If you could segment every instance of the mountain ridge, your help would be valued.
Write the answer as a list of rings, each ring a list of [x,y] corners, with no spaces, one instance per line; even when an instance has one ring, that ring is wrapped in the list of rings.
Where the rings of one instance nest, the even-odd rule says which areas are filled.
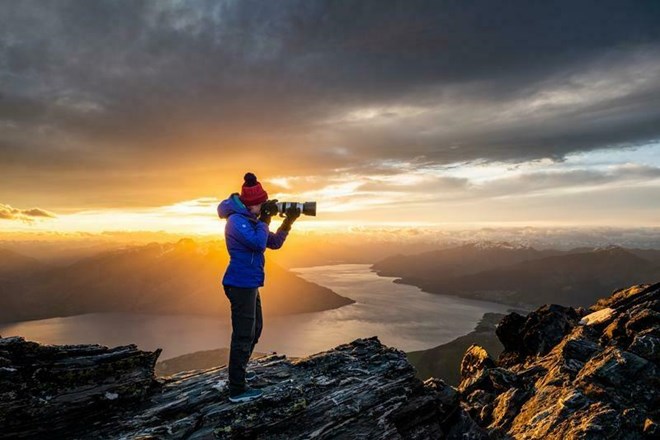
[[[109,250],[62,267],[50,265],[41,271],[7,277],[0,287],[0,322],[11,322],[99,312],[176,313],[198,314],[225,317],[229,317],[229,305],[221,285],[222,275],[229,261],[226,250],[218,245],[201,244],[189,239],[182,239],[175,243],[150,243],[145,245]],[[264,314],[300,313],[330,309],[353,303],[351,299],[339,295],[326,288],[307,281],[272,262],[266,261],[267,284],[259,290],[264,298]]]
[[[660,415],[660,282],[619,289],[586,309],[547,304],[523,317],[515,312],[505,316],[495,330],[505,349],[495,361],[481,346],[471,345],[462,357],[459,387],[451,387],[439,378],[420,381],[402,351],[382,345],[376,337],[359,339],[293,362],[276,353],[251,361],[250,367],[259,375],[255,385],[266,392],[261,399],[236,405],[227,402],[227,374],[225,366],[184,372],[157,380],[153,368],[160,351],[142,352],[133,345],[111,348],[96,345],[44,346],[15,337],[0,339],[0,417],[4,439],[48,434],[75,439],[137,438],[150,439],[259,438],[279,439],[328,438],[419,439],[517,439],[540,438],[555,440],[570,438],[630,440],[658,438]]]
[[[619,286],[652,281],[660,278],[660,265],[655,252],[611,246],[586,250],[582,248],[566,251],[549,250],[537,251],[527,248],[513,249],[491,246],[483,250],[470,244],[443,250],[403,257],[385,259],[371,266],[380,275],[399,277],[393,282],[414,285],[429,293],[437,293],[498,302],[524,308],[532,308],[548,302],[555,302],[577,306],[587,306],[597,299],[606,290],[612,291]],[[463,267],[453,262],[462,261]]]

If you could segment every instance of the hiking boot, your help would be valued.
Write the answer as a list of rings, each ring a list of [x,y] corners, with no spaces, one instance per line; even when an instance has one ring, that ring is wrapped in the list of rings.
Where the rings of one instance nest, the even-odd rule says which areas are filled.
[[[241,393],[234,395],[230,394],[229,399],[232,402],[236,403],[241,402],[245,402],[257,399],[263,395],[263,393],[261,390],[248,387]]]
[[[253,380],[257,378],[257,374],[253,371],[247,371],[246,374],[246,380],[249,381]]]

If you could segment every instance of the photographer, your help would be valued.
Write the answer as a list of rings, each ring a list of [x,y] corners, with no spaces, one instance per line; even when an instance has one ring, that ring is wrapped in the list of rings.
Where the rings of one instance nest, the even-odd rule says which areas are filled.
[[[217,209],[219,217],[227,220],[225,231],[225,238],[230,260],[222,281],[225,293],[231,303],[232,330],[228,374],[229,380],[230,402],[250,401],[261,396],[263,391],[246,386],[246,381],[256,377],[255,372],[246,372],[246,367],[254,348],[260,337],[263,325],[261,303],[258,288],[264,285],[264,253],[266,248],[279,249],[283,244],[293,224],[302,212],[296,207],[291,207],[285,211],[286,217],[276,233],[270,232],[269,227],[272,216],[278,213],[277,200],[269,201],[267,194],[253,173],[246,173],[240,194],[234,193],[219,204]]]

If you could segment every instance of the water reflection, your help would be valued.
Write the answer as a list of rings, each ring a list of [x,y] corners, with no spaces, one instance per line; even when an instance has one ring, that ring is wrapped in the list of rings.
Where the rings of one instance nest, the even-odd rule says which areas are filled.
[[[341,295],[352,298],[356,303],[333,310],[303,314],[264,318],[264,330],[256,351],[275,351],[292,356],[300,356],[319,352],[360,337],[378,336],[383,343],[408,351],[429,348],[449,341],[472,330],[485,311],[506,312],[507,306],[500,304],[425,293],[415,287],[392,283],[394,278],[376,276],[366,264],[343,264],[292,269],[304,279],[329,288]],[[0,334],[4,336],[21,335],[29,339],[51,344],[96,343],[111,346],[135,343],[140,349],[151,350],[159,347],[163,348],[162,359],[196,351],[229,346],[232,325],[227,320],[193,315],[159,315],[112,313],[97,313],[64,318],[57,318],[4,325],[0,325]]]

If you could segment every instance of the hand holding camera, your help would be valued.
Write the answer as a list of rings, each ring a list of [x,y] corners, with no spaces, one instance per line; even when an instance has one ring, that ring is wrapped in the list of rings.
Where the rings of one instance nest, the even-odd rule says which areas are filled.
[[[263,203],[261,207],[261,212],[259,218],[259,220],[267,224],[271,224],[270,223],[272,216],[278,213],[277,199],[269,200]]]
[[[297,206],[293,205],[287,208],[285,212],[286,216],[279,229],[286,231],[290,231],[292,225],[295,221],[301,214],[301,210]]]

